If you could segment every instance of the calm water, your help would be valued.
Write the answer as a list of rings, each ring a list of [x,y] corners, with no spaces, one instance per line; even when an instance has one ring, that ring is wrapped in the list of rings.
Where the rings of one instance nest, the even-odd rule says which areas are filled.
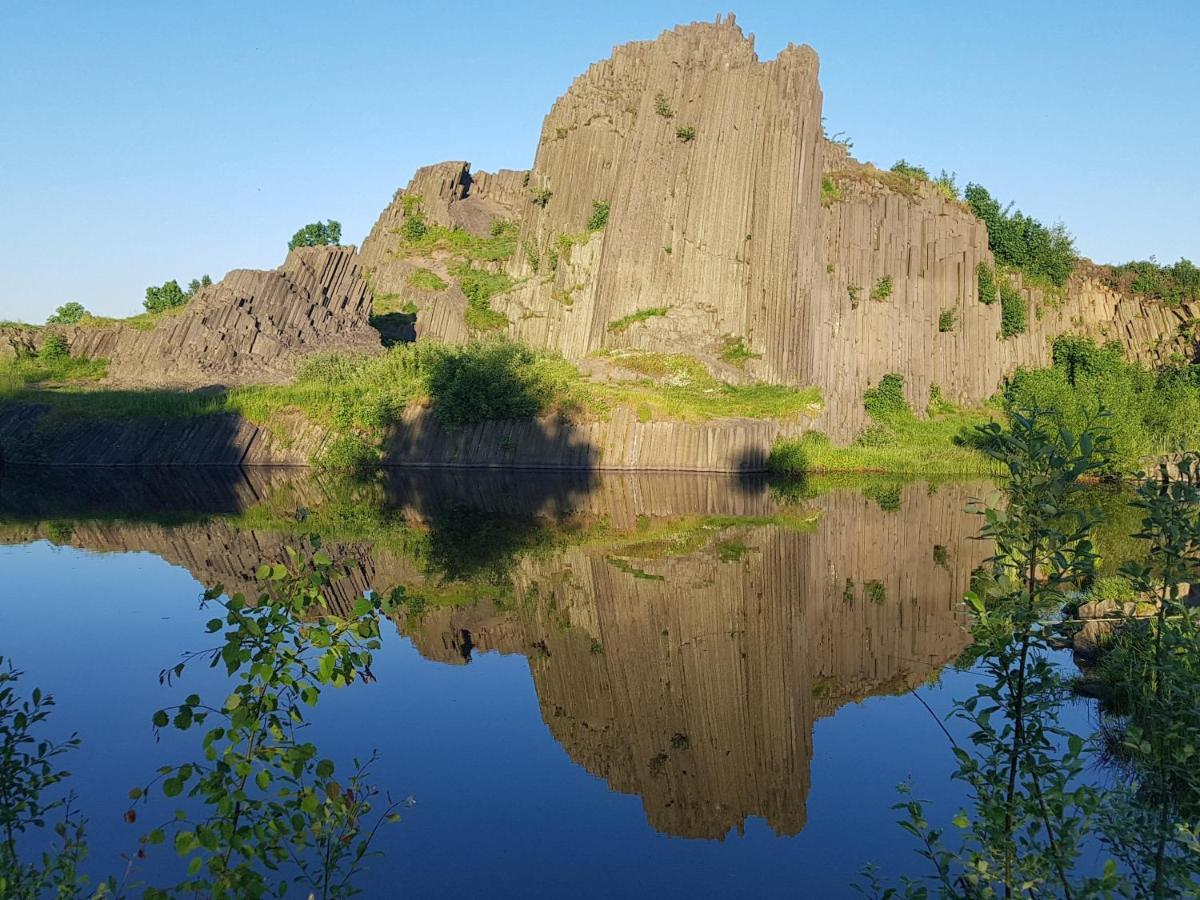
[[[119,854],[135,846],[137,829],[120,823],[128,788],[186,752],[176,737],[154,743],[149,716],[177,693],[223,694],[218,672],[190,670],[176,690],[158,686],[158,670],[205,644],[199,594],[204,585],[249,588],[249,573],[310,531],[322,532],[327,550],[355,566],[331,602],[401,585],[424,599],[424,610],[398,616],[375,665],[378,683],[324,694],[310,738],[338,761],[380,751],[376,783],[415,802],[381,838],[367,879],[368,896],[844,896],[864,862],[896,874],[920,869],[910,843],[894,822],[895,785],[909,778],[948,820],[960,805],[946,738],[912,691],[941,714],[975,677],[944,668],[966,644],[957,602],[987,548],[972,538],[979,524],[963,505],[990,487],[978,484],[816,483],[786,491],[757,480],[665,475],[573,477],[466,472],[393,475],[384,483],[354,487],[287,472],[49,473],[10,470],[0,478],[0,651],[58,699],[54,728],[78,731],[85,745],[71,760],[75,786],[91,822],[92,866],[98,873],[122,869]],[[150,877],[174,861],[161,851],[142,870]]]

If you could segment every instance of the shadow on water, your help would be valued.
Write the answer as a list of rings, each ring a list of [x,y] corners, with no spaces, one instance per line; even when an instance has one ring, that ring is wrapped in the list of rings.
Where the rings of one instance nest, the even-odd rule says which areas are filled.
[[[779,834],[797,834],[805,825],[814,722],[854,699],[906,690],[931,678],[965,646],[958,601],[987,548],[973,538],[979,523],[962,510],[977,486],[882,482],[863,491],[838,480],[786,487],[755,476],[632,475],[464,470],[389,470],[360,482],[287,470],[241,473],[43,473],[0,485],[0,518],[23,526],[0,530],[0,540],[11,543],[43,538],[96,550],[148,550],[189,569],[199,582],[245,590],[252,565],[277,559],[307,532],[322,533],[325,549],[351,566],[330,605],[348,604],[364,590],[404,587],[408,598],[395,624],[427,659],[460,666],[483,652],[526,656],[544,721],[571,758],[621,792],[639,795],[653,828],[672,835],[718,839],[759,815]]]

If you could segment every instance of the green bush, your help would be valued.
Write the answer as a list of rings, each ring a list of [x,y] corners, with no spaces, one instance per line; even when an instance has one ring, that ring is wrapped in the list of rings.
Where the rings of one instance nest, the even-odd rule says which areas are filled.
[[[929,175],[928,170],[923,167],[909,164],[904,159],[900,159],[890,169],[891,172],[913,178],[924,180],[929,180]]]
[[[407,242],[415,242],[420,240],[426,235],[428,228],[423,217],[419,214],[415,214],[404,218],[400,231],[402,236]]]
[[[999,262],[1010,265],[1035,278],[1045,279],[1055,286],[1063,287],[1073,271],[1078,258],[1072,237],[1061,224],[1049,227],[1020,212],[1010,212],[1011,205],[1005,208],[982,186],[972,183],[965,188],[965,199],[970,209],[987,226],[990,248]]]
[[[977,266],[976,271],[978,287],[978,300],[988,306],[995,302],[998,292],[998,286],[995,269],[990,265],[981,261]]]
[[[752,351],[747,344],[743,336],[726,335],[723,339],[720,354],[724,360],[738,367],[744,367],[747,361],[751,359],[761,358],[762,354]]]
[[[427,268],[417,268],[408,275],[406,281],[409,286],[417,290],[432,293],[444,291],[448,286],[447,282],[436,273]]]
[[[335,245],[339,244],[341,239],[341,223],[334,220],[328,220],[324,223],[318,222],[308,224],[299,229],[293,236],[288,244],[289,251],[299,247]]]
[[[157,287],[153,286],[147,287],[145,299],[143,305],[147,312],[158,313],[184,306],[188,301],[188,297],[176,280],[172,279]]]
[[[942,309],[939,315],[938,324],[938,329],[940,333],[952,332],[956,323],[957,314],[953,308]]]
[[[826,176],[822,177],[821,186],[820,202],[823,207],[829,208],[836,202],[841,200],[843,196],[840,186],[830,178]]]
[[[693,141],[696,136],[696,129],[691,126],[681,126],[676,129],[676,136],[679,141],[685,143]]]
[[[88,315],[87,310],[79,302],[69,302],[58,307],[55,313],[47,318],[47,324],[70,325],[79,323],[84,317]]]
[[[43,362],[50,363],[65,359],[70,356],[68,342],[62,334],[52,333],[47,335],[38,351],[38,359]]]
[[[1006,278],[1001,280],[999,291],[1001,307],[1001,336],[1006,339],[1026,331],[1028,323],[1027,301],[1021,291]]]
[[[492,309],[490,305],[492,297],[511,289],[514,283],[512,278],[504,272],[492,272],[474,267],[469,263],[465,262],[451,269],[451,274],[455,278],[467,299],[468,307],[466,320],[469,327],[479,330],[489,330],[504,327],[509,321],[506,316]]]
[[[891,296],[893,292],[893,282],[890,275],[884,275],[875,282],[870,293],[870,299],[877,302],[885,300]]]
[[[341,470],[359,474],[369,471],[380,463],[380,452],[356,432],[348,432],[337,435],[318,453],[312,462],[319,467]]]
[[[884,376],[878,385],[865,391],[863,396],[864,406],[869,415],[878,422],[889,423],[899,418],[911,418],[914,414],[903,393],[904,379],[899,373],[889,373]]]
[[[655,111],[658,116],[665,118],[672,118],[674,114],[665,95],[661,91],[655,95]]]
[[[1170,266],[1162,266],[1152,260],[1133,262],[1113,267],[1107,272],[1106,280],[1111,286],[1150,298],[1173,306],[1181,303],[1200,301],[1200,268],[1187,259],[1182,259]]]
[[[1135,592],[1131,583],[1123,576],[1118,575],[1114,576],[1103,576],[1096,578],[1088,593],[1088,599],[1093,601],[1104,602],[1110,601],[1122,604],[1133,601],[1135,597]]]
[[[531,203],[544,209],[553,195],[553,193],[549,188],[531,189]]]
[[[588,231],[597,231],[602,229],[606,226],[609,214],[610,204],[604,201],[593,201],[593,211],[587,222],[587,227]]]
[[[938,177],[933,180],[934,187],[949,201],[957,203],[960,199],[960,192],[956,180],[956,175],[943,169]]]
[[[552,402],[561,388],[564,376],[561,366],[521,344],[509,341],[490,341],[483,343],[448,349],[429,375],[429,393],[434,405],[434,416],[446,428],[455,429],[486,420],[528,418],[536,415]]]
[[[1051,412],[1055,421],[1078,435],[1101,404],[1112,414],[1102,423],[1111,440],[1112,452],[1104,471],[1109,474],[1129,473],[1148,456],[1177,451],[1200,442],[1200,375],[1190,367],[1164,367],[1156,372],[1125,360],[1117,343],[1098,346],[1088,338],[1062,337],[1054,342],[1053,365],[1044,369],[1018,370],[1005,387],[1004,400],[1008,408],[1036,408]]]

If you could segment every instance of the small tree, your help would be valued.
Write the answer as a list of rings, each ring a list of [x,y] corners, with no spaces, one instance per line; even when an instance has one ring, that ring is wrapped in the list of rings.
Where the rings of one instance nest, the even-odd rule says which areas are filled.
[[[88,313],[81,303],[71,301],[58,307],[55,313],[47,318],[47,324],[68,325],[78,324]]]
[[[147,287],[144,306],[147,311],[152,313],[161,312],[185,305],[189,299],[189,295],[185,293],[176,280],[172,279],[157,287],[153,286]]]
[[[193,279],[189,284],[186,295],[189,300],[199,292],[203,288],[211,286],[212,280],[209,275],[205,274],[199,279]]]
[[[340,243],[341,237],[341,223],[332,219],[323,223],[319,222],[311,223],[298,230],[293,236],[288,245],[289,251],[299,247],[336,245]]]

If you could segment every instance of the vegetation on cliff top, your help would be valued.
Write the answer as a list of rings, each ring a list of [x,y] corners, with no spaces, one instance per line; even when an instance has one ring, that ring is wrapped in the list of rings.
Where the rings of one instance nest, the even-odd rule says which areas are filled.
[[[1061,288],[1073,272],[1078,258],[1073,239],[1061,223],[1048,227],[1035,219],[1018,211],[1012,213],[1010,204],[1004,207],[982,185],[971,183],[965,189],[964,196],[970,210],[985,223],[988,231],[989,245],[998,262],[1012,266],[1035,280],[1042,280]]]
[[[325,246],[339,244],[341,239],[341,223],[335,220],[328,220],[323,223],[319,221],[305,225],[296,232],[288,243],[288,250],[290,251],[298,247]]]

